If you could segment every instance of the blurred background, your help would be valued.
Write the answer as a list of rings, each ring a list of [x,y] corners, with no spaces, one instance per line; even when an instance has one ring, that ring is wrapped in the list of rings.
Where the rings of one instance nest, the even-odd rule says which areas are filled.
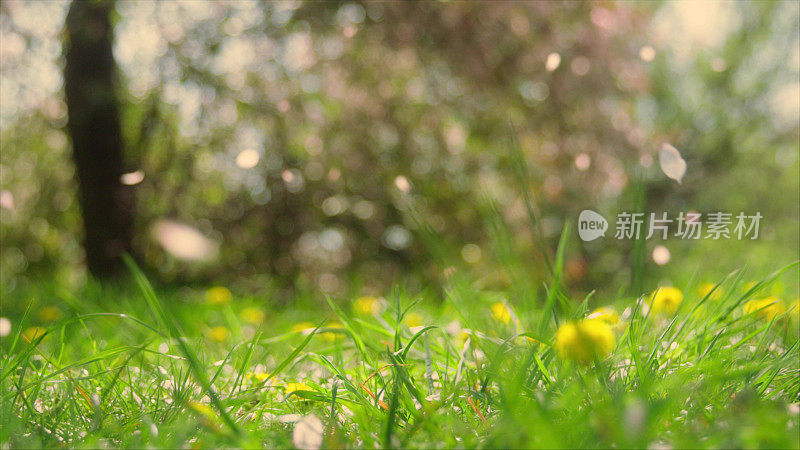
[[[451,265],[472,274],[484,289],[504,289],[518,276],[538,290],[547,273],[536,239],[542,238],[551,258],[564,226],[571,223],[564,282],[574,293],[596,290],[609,295],[628,289],[636,275],[647,289],[660,282],[684,283],[697,272],[710,282],[745,264],[763,275],[799,258],[800,46],[798,2],[375,2],[123,1],[108,10],[113,38],[113,92],[102,94],[118,108],[122,159],[117,175],[128,202],[109,194],[101,200],[130,216],[130,250],[153,277],[165,284],[225,284],[238,293],[273,292],[272,301],[285,302],[301,291],[345,296],[383,293],[397,283],[414,293],[437,285]],[[87,283],[83,222],[65,95],[65,47],[79,42],[64,26],[70,1],[5,1],[0,4],[0,240],[0,287],[3,297],[45,280],[73,289]],[[579,211],[592,208],[613,222],[617,213],[639,209],[676,216],[681,211],[762,213],[758,240],[647,240],[638,251],[633,241],[604,238],[587,244],[578,240],[574,229]],[[657,155],[665,143],[677,148],[688,166],[681,184],[664,176]]]

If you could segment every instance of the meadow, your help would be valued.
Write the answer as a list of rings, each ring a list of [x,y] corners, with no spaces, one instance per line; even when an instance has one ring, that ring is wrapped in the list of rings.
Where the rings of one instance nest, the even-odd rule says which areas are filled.
[[[517,1],[166,1],[0,0],[0,450],[22,448],[800,448],[800,28],[800,3],[747,1],[591,2]]]
[[[339,447],[512,448],[545,447],[734,448],[797,448],[800,444],[800,379],[797,304],[772,295],[780,280],[797,276],[796,262],[759,281],[750,280],[743,269],[713,283],[696,276],[688,285],[654,287],[654,293],[637,298],[620,298],[600,308],[591,295],[573,300],[559,284],[562,251],[544,298],[529,303],[510,292],[482,291],[468,275],[452,268],[440,295],[409,296],[399,287],[383,297],[327,298],[327,306],[302,297],[290,310],[264,309],[266,298],[238,296],[225,287],[156,289],[131,261],[132,280],[115,286],[90,284],[75,294],[45,283],[29,293],[25,313],[6,321],[0,377],[3,402],[0,435],[4,448],[41,447],[207,448],[226,447]]]

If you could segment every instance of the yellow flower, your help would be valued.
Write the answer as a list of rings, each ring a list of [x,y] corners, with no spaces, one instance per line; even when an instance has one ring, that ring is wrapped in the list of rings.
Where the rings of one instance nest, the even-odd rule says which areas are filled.
[[[260,371],[257,372],[248,372],[246,375],[246,379],[254,378],[260,382],[262,382],[268,378],[270,374]]]
[[[455,336],[455,340],[457,344],[457,347],[462,348],[465,344],[467,340],[471,337],[471,331],[464,330],[460,330]]]
[[[678,309],[683,299],[683,294],[679,289],[672,287],[660,287],[650,295],[648,302],[655,313],[663,312],[669,314],[674,314]]]
[[[565,359],[569,359],[579,363],[586,364],[593,362],[597,358],[602,358],[606,356],[613,350],[615,339],[611,326],[603,320],[595,319],[588,319],[582,321],[566,323],[559,328],[556,334],[554,347],[560,356]]]
[[[58,319],[62,316],[62,311],[58,307],[52,306],[46,306],[39,309],[37,313],[39,320],[45,323],[53,322]]]
[[[511,316],[509,310],[503,302],[497,302],[491,305],[491,312],[494,319],[504,324],[508,324],[511,320]]]
[[[381,304],[379,299],[375,297],[371,296],[362,296],[355,300],[353,307],[356,312],[362,315],[376,315],[380,314],[381,310]]]
[[[410,328],[421,326],[423,322],[423,318],[419,313],[412,312],[405,315],[403,319],[403,323]]]
[[[223,342],[227,340],[230,335],[230,331],[226,327],[222,326],[215,326],[210,329],[208,333],[208,337],[212,340],[218,342]]]
[[[229,303],[232,299],[232,295],[230,291],[225,287],[219,286],[214,287],[210,288],[206,291],[206,299],[209,304],[214,305],[223,305]]]
[[[198,421],[205,426],[210,427],[217,427],[219,424],[219,419],[213,408],[208,404],[196,401],[189,401],[187,404],[190,410],[194,412],[198,417]]]
[[[790,313],[790,317],[794,320],[796,321],[800,320],[800,297],[789,305],[792,309]]]
[[[587,316],[587,319],[596,319],[601,320],[605,322],[610,325],[614,325],[618,324],[620,320],[617,312],[613,309],[609,307],[600,307]]]
[[[252,325],[260,325],[264,318],[264,313],[260,309],[253,307],[248,307],[243,309],[240,313],[240,317],[243,321]]]
[[[755,314],[766,320],[772,320],[773,318],[786,312],[786,306],[781,300],[773,296],[758,300],[751,300],[744,304],[743,309],[745,314]]]
[[[324,340],[331,343],[343,338],[342,334],[338,332],[327,331],[327,332],[320,333],[320,337]],[[327,328],[332,329],[340,329],[344,328],[342,324],[338,323],[332,323],[327,325]]]
[[[262,382],[266,380],[269,376],[269,374],[262,372],[258,372],[254,374],[254,376],[258,381]]]
[[[303,383],[299,382],[291,382],[286,384],[285,388],[285,392],[288,394],[299,391],[308,391],[313,390],[309,386]]]
[[[721,298],[723,293],[721,287],[717,287],[716,291],[714,289],[716,285],[715,283],[704,283],[699,286],[698,291],[701,299],[707,295],[709,295],[709,300],[717,300]]]
[[[25,339],[29,342],[31,342],[45,334],[46,330],[44,328],[36,326],[32,326],[34,327],[30,327],[23,331],[22,335],[24,339]]]
[[[290,331],[295,333],[309,331],[314,329],[315,327],[313,323],[306,321],[293,325]]]
[[[216,414],[211,406],[207,404],[195,401],[189,401],[188,404],[189,408],[200,415],[205,417],[209,419],[216,419]]]
[[[536,347],[542,344],[541,342],[531,337],[527,336],[519,336],[515,339],[515,343],[518,345],[530,344],[532,346]]]

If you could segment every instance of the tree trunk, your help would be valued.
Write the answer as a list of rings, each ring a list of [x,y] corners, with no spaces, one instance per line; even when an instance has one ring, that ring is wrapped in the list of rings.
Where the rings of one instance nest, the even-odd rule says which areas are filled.
[[[64,85],[69,118],[67,127],[73,143],[73,159],[77,170],[84,227],[84,245],[88,269],[95,277],[106,278],[120,273],[124,267],[120,256],[131,251],[131,237],[133,213],[133,193],[131,187],[122,185],[120,177],[123,173],[123,146],[116,89],[116,67],[112,51],[113,31],[110,18],[114,2],[107,0],[73,0],[66,19]]]

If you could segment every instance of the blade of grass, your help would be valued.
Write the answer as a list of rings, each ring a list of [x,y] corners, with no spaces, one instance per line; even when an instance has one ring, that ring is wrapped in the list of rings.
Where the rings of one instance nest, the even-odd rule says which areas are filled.
[[[176,337],[179,347],[186,358],[195,377],[200,383],[203,389],[209,397],[211,402],[218,411],[224,422],[236,436],[240,436],[242,432],[221,402],[217,393],[211,384],[195,352],[192,350],[174,318],[165,314],[152,286],[130,256],[125,254],[124,260],[153,313],[157,319],[168,331],[171,336]]]
[[[569,233],[570,224],[568,222],[564,227],[558,244],[557,253],[556,264],[553,277],[553,281],[548,291],[548,295],[544,306],[543,313],[539,326],[539,333],[543,335],[551,316],[557,328],[558,320],[554,310],[555,300],[557,295],[560,290],[561,278],[563,271],[564,259],[566,244]]]

